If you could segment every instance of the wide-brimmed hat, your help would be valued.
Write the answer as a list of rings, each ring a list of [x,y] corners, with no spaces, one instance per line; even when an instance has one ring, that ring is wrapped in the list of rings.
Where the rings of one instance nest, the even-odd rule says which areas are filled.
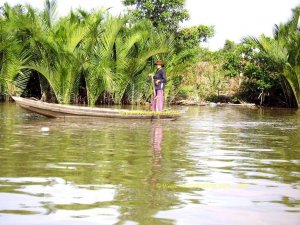
[[[154,65],[160,65],[164,66],[164,64],[162,60],[157,60]]]

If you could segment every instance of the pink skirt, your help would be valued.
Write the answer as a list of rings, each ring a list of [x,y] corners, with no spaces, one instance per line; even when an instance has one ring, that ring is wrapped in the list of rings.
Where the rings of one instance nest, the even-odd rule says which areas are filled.
[[[164,91],[162,90],[156,90],[156,96],[152,98],[151,103],[151,110],[154,111],[163,111],[164,94]]]

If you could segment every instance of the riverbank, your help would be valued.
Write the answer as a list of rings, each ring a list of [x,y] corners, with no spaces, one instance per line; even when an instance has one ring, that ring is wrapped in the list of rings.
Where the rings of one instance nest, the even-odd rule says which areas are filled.
[[[229,102],[225,103],[217,102],[219,103],[211,102],[201,102],[189,100],[182,100],[172,103],[172,105],[176,105],[191,106],[240,106],[253,107],[257,107],[257,105],[253,103],[233,103]]]
[[[169,105],[174,106],[203,106],[218,107],[222,106],[222,107],[226,106],[241,107],[250,107],[255,108],[259,107],[276,108],[289,108],[287,107],[283,107],[282,105],[278,106],[274,105],[268,106],[270,105],[258,105],[254,103],[243,102],[239,102],[235,103],[229,101],[227,102],[217,102],[203,101],[199,101],[184,99],[185,100],[180,100],[169,103]],[[14,102],[14,101],[11,97],[3,96],[2,95],[2,99],[0,96],[0,103],[10,102]],[[137,104],[141,106],[142,106],[144,110],[149,109],[150,111],[150,103],[148,102],[143,102],[145,103]],[[98,104],[98,106],[109,105],[113,106],[113,105],[117,106],[119,104]],[[119,107],[126,106],[130,106],[130,105],[131,104],[124,104],[118,106],[121,106]],[[87,106],[87,104],[69,104],[72,105],[80,105]],[[33,98],[29,98],[32,99],[37,100],[39,99]],[[52,103],[54,102],[50,102],[48,103]],[[132,106],[134,106],[135,105],[131,105]]]

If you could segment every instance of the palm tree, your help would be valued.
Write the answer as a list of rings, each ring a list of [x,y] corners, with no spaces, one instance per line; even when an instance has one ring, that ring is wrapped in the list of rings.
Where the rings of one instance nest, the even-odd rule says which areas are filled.
[[[2,11],[0,15],[0,76],[0,94],[8,95],[6,96],[20,94],[26,86],[28,79],[28,70],[24,67],[28,61],[29,57],[28,51],[24,48],[24,42],[17,37],[17,32],[15,28],[16,21],[24,17],[24,14],[21,6],[10,7],[8,4],[3,4]]]
[[[71,96],[78,91],[78,87],[82,65],[81,43],[88,33],[88,27],[80,23],[76,14],[72,12],[67,17],[63,18],[56,22],[55,17],[56,1],[45,0],[45,9],[40,13],[28,5],[24,6],[19,6],[12,8],[5,3],[1,19],[1,40],[0,44],[1,58],[1,62],[6,62],[0,64],[1,72],[1,86],[9,90],[8,94],[12,95],[15,94],[12,90],[18,83],[24,90],[26,83],[33,71],[37,71],[40,76],[41,91],[45,92],[49,83],[55,95],[58,102],[66,104],[70,102]]]
[[[12,8],[8,4],[4,4],[1,15],[1,45],[0,49],[2,58],[1,62],[6,62],[0,64],[1,68],[2,86],[5,86],[9,90],[5,92],[9,95],[21,94],[25,88],[29,79],[33,72],[33,68],[32,65],[39,62],[43,57],[48,49],[48,45],[46,44],[47,35],[53,20],[53,14],[55,11],[55,1],[50,2],[48,0],[44,3],[47,6],[41,15],[29,5],[23,6],[19,5]],[[42,84],[49,82],[42,82],[46,79],[42,76],[40,76],[41,90],[44,91],[45,89]],[[16,89],[19,92],[12,91]]]
[[[45,77],[49,83],[59,103],[66,104],[70,103],[72,94],[77,94],[80,77],[80,72],[82,68],[82,56],[81,51],[82,49],[80,45],[88,34],[88,30],[87,27],[79,23],[75,14],[72,11],[68,16],[61,19],[56,23],[51,25],[47,33],[46,32],[41,36],[35,37],[41,45],[39,49],[39,60],[34,61],[29,67],[30,68],[37,71]]]
[[[151,24],[147,21],[141,21],[133,25],[128,23],[128,17],[113,17],[109,14],[105,14],[105,18],[100,25],[95,23],[100,29],[96,38],[97,42],[93,47],[90,55],[86,61],[85,67],[86,73],[86,82],[89,105],[93,106],[101,94],[106,92],[113,98],[114,102],[119,104],[122,100],[128,102],[134,103],[135,97],[143,95],[147,89],[152,86],[145,79],[149,80],[147,75],[149,71],[149,60],[156,55],[167,52],[169,49],[168,43],[164,36],[158,33],[154,34],[154,30]]]
[[[153,61],[160,55],[172,51],[171,44],[173,39],[168,39],[161,33],[156,32],[150,22],[146,20],[142,20],[131,25],[123,31],[123,35],[118,37],[116,41],[116,68],[117,74],[122,74],[123,76],[116,81],[115,98],[118,103],[124,100],[133,104],[140,101],[144,97],[149,97],[143,95],[150,95],[152,86],[148,76],[149,72],[153,70]]]
[[[90,30],[92,30],[85,43],[85,50],[87,53],[85,62],[84,66],[85,74],[85,79],[87,91],[88,103],[90,106],[94,106],[97,100],[102,93],[105,92],[112,94],[113,92],[114,80],[116,75],[115,64],[115,56],[116,46],[115,44],[117,37],[124,26],[126,22],[126,18],[120,16],[118,17],[113,17],[107,12],[100,11],[88,19],[90,26]]]
[[[274,39],[268,38],[262,35],[259,39],[251,37],[251,39],[256,43],[258,47],[265,55],[274,65],[277,69],[281,77],[283,89],[287,97],[288,102],[290,107],[295,106],[299,108],[300,106],[300,36],[297,25],[298,25],[300,13],[300,6],[299,8],[294,9],[292,18],[285,24],[276,25],[274,29]],[[293,104],[294,101],[297,104]]]
[[[45,0],[45,9],[41,12],[35,10],[28,5],[11,8],[6,4],[0,19],[1,38],[0,43],[0,91],[4,92],[3,87],[10,94],[15,94],[16,82],[24,89],[27,81],[33,73],[38,73],[42,95],[44,95],[50,86],[58,102],[66,105],[71,102],[72,96],[77,95],[80,83],[83,79],[87,89],[88,104],[93,107],[99,97],[105,93],[111,97],[115,103],[140,101],[150,95],[150,81],[147,74],[152,70],[153,61],[161,54],[170,52],[172,42],[163,35],[154,31],[150,21],[141,21],[134,23],[129,23],[128,16],[113,17],[107,11],[101,10],[97,12],[88,13],[82,10],[72,11],[66,16],[56,21],[56,1]]]

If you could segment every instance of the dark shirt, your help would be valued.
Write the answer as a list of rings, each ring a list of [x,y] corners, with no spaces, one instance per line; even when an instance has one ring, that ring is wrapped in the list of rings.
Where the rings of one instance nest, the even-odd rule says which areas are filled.
[[[161,69],[158,69],[153,77],[155,85],[155,90],[164,90],[167,80],[166,78],[166,74],[164,68],[159,68]],[[156,82],[158,79],[159,81],[159,82],[157,85]]]

